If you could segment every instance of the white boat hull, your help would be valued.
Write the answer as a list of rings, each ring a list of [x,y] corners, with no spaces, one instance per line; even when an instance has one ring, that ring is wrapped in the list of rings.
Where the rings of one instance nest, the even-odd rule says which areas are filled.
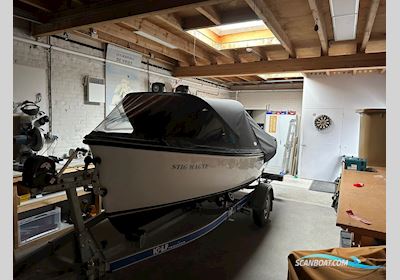
[[[241,155],[229,156],[147,150],[91,145],[93,155],[100,158],[102,162],[98,165],[100,185],[108,190],[103,200],[105,211],[110,215],[116,215],[170,205],[220,193],[248,184],[258,178],[261,174],[264,161],[262,155],[253,155],[245,156]]]

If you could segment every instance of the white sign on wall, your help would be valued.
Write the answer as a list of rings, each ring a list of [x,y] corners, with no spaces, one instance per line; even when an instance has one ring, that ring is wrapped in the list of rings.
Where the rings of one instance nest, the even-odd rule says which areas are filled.
[[[123,64],[128,66],[132,66],[141,67],[142,55],[110,44],[108,44],[107,48],[106,59],[112,61]]]
[[[144,90],[140,88],[137,77],[137,71],[131,68],[116,64],[111,62],[107,62],[106,65],[106,115],[110,113],[113,108],[118,104],[127,93]],[[107,52],[106,56],[108,61],[112,61],[129,66],[141,67],[142,55],[108,44],[107,48]]]

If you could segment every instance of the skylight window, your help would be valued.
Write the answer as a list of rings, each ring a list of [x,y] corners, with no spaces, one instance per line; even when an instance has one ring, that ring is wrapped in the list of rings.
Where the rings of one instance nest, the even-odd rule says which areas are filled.
[[[208,28],[219,36],[250,31],[263,30],[268,29],[262,20],[254,20],[256,21],[251,21],[236,23],[224,25]]]
[[[275,37],[262,20],[254,20],[256,21],[251,21],[222,25],[213,27],[187,31],[188,33],[214,48],[218,50],[252,47],[267,45],[275,45],[280,44],[279,40],[275,38]]]

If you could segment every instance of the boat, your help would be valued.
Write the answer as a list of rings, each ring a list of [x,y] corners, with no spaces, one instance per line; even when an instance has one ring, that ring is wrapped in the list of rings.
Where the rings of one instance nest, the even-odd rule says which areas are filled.
[[[229,193],[247,187],[261,175],[265,163],[276,154],[276,140],[259,127],[246,111],[241,103],[234,100],[201,98],[187,93],[161,93],[145,92],[127,94],[102,122],[89,134],[85,136],[84,143],[88,145],[97,162],[100,185],[106,189],[106,194],[103,200],[104,209],[110,220],[121,231],[127,231],[126,219],[135,220],[128,227],[132,230],[149,220],[157,217],[169,210]]]

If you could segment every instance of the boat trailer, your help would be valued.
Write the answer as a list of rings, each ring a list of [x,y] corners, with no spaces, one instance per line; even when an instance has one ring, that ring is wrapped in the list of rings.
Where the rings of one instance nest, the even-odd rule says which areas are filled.
[[[85,221],[82,212],[76,189],[83,186],[85,190],[101,196],[106,195],[106,190],[100,186],[97,168],[90,168],[91,164],[96,164],[96,158],[86,157],[84,169],[69,173],[63,173],[78,152],[86,152],[81,149],[76,149],[60,171],[47,180],[50,184],[43,186],[36,186],[30,189],[32,194],[37,194],[45,192],[52,192],[65,191],[67,195],[67,200],[70,208],[71,218],[74,225],[74,231],[51,241],[14,263],[14,274],[24,267],[53,253],[63,245],[72,240],[76,242],[75,260],[74,267],[81,277],[87,279],[101,279],[109,273],[116,271],[183,246],[205,235],[215,229],[235,213],[240,212],[251,214],[256,225],[262,227],[268,223],[270,213],[272,209],[273,191],[270,180],[278,180],[282,181],[283,177],[275,174],[263,173],[260,179],[254,182],[248,192],[244,193],[239,191],[235,193],[236,197],[232,194],[231,201],[224,201],[224,205],[217,209],[208,209],[208,212],[218,213],[212,221],[201,227],[179,236],[144,249],[146,241],[153,232],[157,232],[174,223],[180,215],[173,213],[168,214],[144,226],[143,234],[136,241],[141,249],[116,259],[107,259],[103,250],[105,246],[96,240],[90,229],[107,218],[104,212]],[[183,212],[182,215],[188,214]]]

